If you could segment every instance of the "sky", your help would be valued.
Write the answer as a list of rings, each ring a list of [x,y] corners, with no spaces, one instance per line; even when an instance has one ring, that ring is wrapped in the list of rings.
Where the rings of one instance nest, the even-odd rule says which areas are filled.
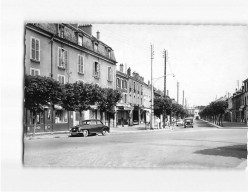
[[[168,75],[167,80],[166,87],[169,92],[169,97],[177,99],[177,82],[179,82],[179,103],[182,104],[182,96],[183,90],[189,106],[206,105],[218,98],[224,96],[228,93],[234,93],[237,87],[242,85],[242,81],[248,78],[248,31],[247,26],[235,25],[168,25],[156,24],[158,25],[148,24],[93,24],[93,35],[96,36],[96,31],[100,31],[100,39],[114,50],[118,69],[120,63],[125,64],[133,71],[137,72],[144,77],[146,82],[151,79],[151,43],[154,48],[153,73],[153,78],[157,78],[163,76],[164,72],[164,64],[163,51],[166,50],[168,56],[166,64],[167,74],[175,73],[175,77]],[[162,78],[158,80],[154,80],[154,86],[160,90],[164,90],[164,80]]]

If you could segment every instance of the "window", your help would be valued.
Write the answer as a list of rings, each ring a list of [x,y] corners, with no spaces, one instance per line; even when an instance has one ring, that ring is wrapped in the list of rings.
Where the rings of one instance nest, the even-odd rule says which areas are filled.
[[[68,116],[67,111],[63,110],[56,110],[55,113],[55,123],[67,123],[68,121]]]
[[[113,79],[113,72],[112,67],[108,67],[108,81],[111,81],[112,83]]]
[[[67,68],[68,62],[68,51],[63,48],[60,48],[59,46],[58,51],[58,67],[65,69]]]
[[[84,57],[82,55],[78,55],[78,72],[83,74],[84,72]]]
[[[135,81],[134,83],[134,94],[135,92]]]
[[[127,103],[127,94],[124,95],[125,99],[124,97],[124,103]]]
[[[94,45],[94,51],[97,52],[98,50],[98,43],[95,42]]]
[[[99,78],[100,78],[100,64],[98,62],[94,62],[93,72],[93,76]]]
[[[60,24],[58,24],[58,36],[62,38],[64,38],[64,26]]]
[[[32,37],[31,38],[31,47],[30,47],[31,49],[30,54],[31,54],[30,58],[33,60],[38,61],[40,61],[40,40],[36,38]]]
[[[35,76],[40,75],[40,70],[38,69],[30,68],[30,75]]]
[[[119,89],[120,87],[120,79],[118,77],[116,80],[116,84]]]
[[[83,37],[82,36],[78,36],[78,45],[82,46],[83,44]]]
[[[109,49],[107,49],[108,54],[108,58],[111,58],[111,50]]]
[[[42,112],[38,113],[36,115],[36,124],[42,124],[44,123],[44,113]],[[35,124],[35,116],[33,112],[30,112],[30,117],[31,121],[30,119],[30,125],[31,125]]]
[[[57,76],[59,83],[64,84],[65,84],[65,76],[63,75],[58,75],[58,78]]]

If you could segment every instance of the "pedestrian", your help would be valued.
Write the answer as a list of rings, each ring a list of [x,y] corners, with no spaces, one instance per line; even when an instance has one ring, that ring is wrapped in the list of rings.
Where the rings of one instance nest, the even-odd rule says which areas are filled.
[[[124,127],[124,120],[122,116],[121,121],[122,127]]]

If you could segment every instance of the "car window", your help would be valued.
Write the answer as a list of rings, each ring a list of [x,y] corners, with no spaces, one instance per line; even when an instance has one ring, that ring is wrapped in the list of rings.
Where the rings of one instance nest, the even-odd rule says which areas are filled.
[[[91,125],[96,125],[96,121],[91,121]]]
[[[101,121],[97,121],[97,124],[101,124],[102,126],[102,122]]]

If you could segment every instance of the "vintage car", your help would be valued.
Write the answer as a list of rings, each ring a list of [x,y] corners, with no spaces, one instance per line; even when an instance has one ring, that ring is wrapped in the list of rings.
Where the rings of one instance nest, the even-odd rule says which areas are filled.
[[[109,127],[104,125],[100,120],[92,119],[90,120],[86,120],[82,121],[82,125],[78,125],[71,128],[70,127],[70,132],[72,136],[83,135],[85,137],[86,137],[91,134],[99,134],[106,135],[107,131],[109,134],[110,130]]]
[[[184,128],[188,127],[192,127],[193,129],[193,118],[185,118],[184,121]]]
[[[176,122],[176,126],[183,126],[184,125],[184,121],[182,119],[178,119]]]

